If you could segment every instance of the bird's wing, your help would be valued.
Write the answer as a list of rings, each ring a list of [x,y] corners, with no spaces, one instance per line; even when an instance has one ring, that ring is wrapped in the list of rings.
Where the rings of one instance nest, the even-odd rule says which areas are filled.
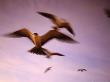
[[[88,70],[84,69],[82,70],[86,71]]]
[[[57,20],[55,15],[49,13],[43,12],[39,12],[37,13],[45,17],[51,19],[49,20],[56,21]]]
[[[65,56],[65,55],[58,53],[50,53],[53,55],[64,56]]]
[[[69,32],[75,36],[75,32],[73,30],[69,25],[68,27],[66,27]]]
[[[49,67],[45,69],[44,73],[49,72],[47,71],[51,70],[52,67]]]
[[[80,69],[76,70],[79,71],[80,71]]]
[[[64,23],[64,28],[66,28],[69,32],[75,36],[75,32],[74,31],[69,23]]]
[[[6,34],[5,35],[5,36],[10,37],[18,38],[23,37],[27,37],[28,38],[33,42],[32,34],[28,29],[24,28],[21,29],[17,31]]]
[[[70,43],[76,43],[77,41],[66,35],[62,33],[55,30],[51,30],[49,31],[45,34],[41,36],[41,45],[45,44],[45,43],[54,38],[58,39],[58,40]]]
[[[39,14],[50,19],[50,21],[51,19],[53,23],[56,24],[61,22],[62,21],[58,19],[58,17],[52,14],[43,12],[38,12],[38,14]],[[65,22],[61,24],[61,27],[65,27],[71,34],[75,35],[75,33],[68,22],[65,21]]]
[[[82,72],[84,70],[81,69],[79,69],[77,70]]]

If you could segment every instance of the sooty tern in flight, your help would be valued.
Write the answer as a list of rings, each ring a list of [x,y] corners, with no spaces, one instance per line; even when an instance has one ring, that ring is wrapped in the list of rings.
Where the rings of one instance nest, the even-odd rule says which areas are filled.
[[[49,67],[45,69],[44,73],[46,73],[50,70],[51,70],[52,67]]]
[[[46,49],[42,48],[42,44],[43,45],[52,39],[55,38],[61,41],[68,42],[68,43],[72,42],[76,43],[78,42],[68,36],[62,33],[57,31],[58,30],[53,29],[55,30],[50,30],[46,33],[44,35],[40,36],[36,33],[31,33],[28,29],[24,28],[23,28],[19,30],[11,33],[6,34],[5,36],[13,37],[17,38],[18,36],[18,38],[22,37],[26,37],[30,39],[33,43],[35,46],[35,47],[28,51],[30,52],[38,54],[47,55],[47,59],[48,58],[53,55],[55,55],[64,56],[64,55],[57,53],[53,53],[49,51]]]
[[[85,69],[79,69],[76,71],[80,71],[83,72],[88,70]]]
[[[75,35],[75,33],[71,27],[70,23],[68,22],[64,19],[60,18],[55,15],[49,13],[43,12],[36,12],[39,14],[45,17],[50,19],[55,25],[55,27],[52,27],[55,29],[64,28],[68,30],[72,35]]]

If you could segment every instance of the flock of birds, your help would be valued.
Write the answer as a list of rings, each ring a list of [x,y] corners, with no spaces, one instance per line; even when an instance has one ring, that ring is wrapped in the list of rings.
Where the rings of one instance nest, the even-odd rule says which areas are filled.
[[[48,32],[42,35],[40,35],[37,33],[33,33],[26,28],[23,28],[19,30],[6,34],[6,36],[11,37],[19,38],[22,37],[26,37],[31,40],[31,41],[35,46],[29,50],[28,51],[28,52],[39,55],[43,55],[47,57],[48,58],[49,58],[54,55],[63,56],[64,56],[63,54],[49,51],[48,49],[42,47],[42,46],[51,40],[55,38],[56,39],[63,42],[70,43],[78,43],[77,41],[63,33],[62,34],[59,30],[61,29],[59,28],[64,28],[68,30],[74,37],[75,35],[75,33],[72,29],[69,23],[64,19],[59,18],[56,16],[52,14],[43,12],[36,12],[39,14],[49,19],[53,22],[54,26],[52,27],[53,29],[48,31]]]
[[[19,30],[9,33],[5,34],[5,36],[9,37],[18,38],[25,37],[29,39],[34,45],[34,47],[29,50],[28,51],[28,52],[39,55],[43,55],[47,57],[48,58],[49,58],[54,55],[60,56],[64,56],[63,54],[49,51],[48,49],[41,47],[49,41],[55,38],[56,39],[63,42],[70,43],[77,43],[79,42],[74,39],[70,37],[65,34],[60,32],[60,29],[63,28],[64,28],[68,31],[73,35],[74,38],[75,34],[75,33],[71,27],[71,25],[64,19],[58,17],[52,14],[43,12],[36,12],[39,14],[49,19],[53,22],[54,26],[51,28],[54,28],[50,30],[46,33],[42,35],[40,35],[37,33],[33,33],[26,28],[23,28]],[[49,67],[45,69],[44,73],[46,73],[53,68],[51,67]],[[82,68],[77,70],[78,71],[83,72],[88,70]]]
[[[75,36],[75,32],[74,31],[71,27],[70,23],[69,23],[64,19],[58,17],[52,14],[44,12],[36,12],[39,14],[51,20],[54,25],[52,28],[54,29],[48,31],[48,32],[43,35],[39,35],[38,33],[34,33],[30,32],[27,28],[23,28],[17,31],[12,32],[7,34],[5,34],[5,36],[17,38],[24,37],[26,37],[31,40],[31,41],[35,46],[31,49],[27,51],[31,53],[35,54],[34,53],[38,55],[43,55],[47,57],[48,58],[49,58],[54,55],[61,56],[65,56],[62,54],[58,53],[54,52],[54,53],[45,48],[42,47],[42,46],[52,39],[54,39],[54,38],[60,41],[68,43],[78,43],[78,41],[77,41],[72,38],[68,36],[63,33],[62,34],[59,30],[62,28],[64,28],[68,31],[74,36]],[[104,11],[107,17],[110,18],[110,10],[108,9],[104,9]],[[44,73],[46,73],[52,69],[52,67],[47,67],[44,71]],[[77,69],[77,71],[82,72],[87,71],[87,69],[81,68],[79,69]]]
[[[88,70],[87,69],[81,68],[76,70],[79,72],[83,72]],[[44,73],[46,73],[52,69],[52,67],[47,67],[44,71]]]
[[[34,47],[32,49],[28,50],[28,52],[39,55],[43,55],[47,57],[48,58],[49,58],[54,55],[60,56],[64,56],[63,54],[49,51],[48,49],[41,47],[49,41],[55,38],[56,39],[63,42],[70,43],[78,43],[78,41],[77,41],[72,38],[68,36],[63,33],[60,32],[60,29],[63,28],[64,28],[68,31],[74,36],[75,36],[75,32],[74,31],[71,27],[70,23],[68,22],[64,19],[60,18],[55,15],[49,13],[43,12],[36,12],[39,14],[47,18],[52,21],[52,23],[55,25],[51,27],[54,29],[48,31],[48,32],[42,35],[37,34],[39,33],[34,33],[30,32],[27,28],[23,28],[19,30],[6,34],[4,35],[6,36],[15,38],[26,37],[30,40],[31,40],[31,41],[34,45]],[[108,9],[104,9],[104,11],[107,17],[110,18],[110,10]],[[47,67],[44,71],[44,73],[46,73],[53,68],[51,67]],[[77,69],[77,71],[82,72],[87,71],[87,69],[81,68],[79,69]]]
[[[59,25],[59,23],[56,22],[58,18],[55,17],[55,18],[53,17],[54,15],[50,15],[50,17],[49,17],[54,24],[57,24],[58,27],[54,27],[54,29],[58,29],[60,25]],[[104,12],[108,18],[110,18],[110,9],[104,9]],[[81,68],[76,70],[80,72],[84,72],[84,71],[87,71],[87,69]],[[75,35],[75,33],[71,29],[67,28],[68,26],[66,28],[71,34]],[[46,73],[53,68],[52,67],[49,67],[45,69],[44,73]],[[48,17],[47,15],[44,15],[40,11],[39,14],[41,13],[43,16]],[[68,25],[69,23],[67,24]],[[49,15],[49,14],[48,14]],[[56,19],[55,18],[56,18]],[[61,27],[60,27],[61,28]]]
[[[59,28],[64,28],[70,32],[73,36],[75,36],[75,32],[74,31],[71,27],[70,23],[69,23],[64,19],[58,17],[52,14],[44,12],[36,12],[39,14],[51,20],[54,25],[52,28],[54,29],[48,31],[48,32],[43,35],[39,35],[38,33],[34,33],[30,32],[27,28],[23,28],[17,31],[12,32],[7,34],[5,34],[5,36],[17,38],[24,37],[26,37],[31,40],[31,41],[35,46],[31,49],[27,51],[31,53],[35,54],[34,53],[38,55],[44,55],[48,58],[49,58],[54,55],[63,56],[65,55],[58,53],[54,52],[54,53],[45,48],[42,47],[42,46],[52,39],[54,39],[54,38],[60,41],[70,43],[77,43],[79,42],[70,37],[64,34],[59,31],[61,29]],[[110,19],[110,11],[109,9],[105,9],[104,11],[108,18],[109,17]],[[45,69],[44,73],[46,73],[53,68],[51,67],[49,67]],[[83,72],[88,70],[82,68],[77,70],[78,71]]]

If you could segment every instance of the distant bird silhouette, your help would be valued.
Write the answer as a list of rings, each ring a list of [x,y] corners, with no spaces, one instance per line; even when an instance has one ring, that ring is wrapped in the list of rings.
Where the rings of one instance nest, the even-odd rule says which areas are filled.
[[[45,55],[48,54],[47,56],[48,58],[53,55],[55,55],[64,56],[64,55],[57,53],[52,53],[46,49],[42,48],[42,44],[43,45],[52,39],[56,38],[57,39],[61,41],[70,43],[73,42],[75,43],[78,42],[68,36],[63,34],[64,33],[61,33],[55,30],[50,30],[46,33],[44,35],[40,36],[36,33],[31,33],[28,29],[24,28],[22,29],[21,29],[17,31],[11,33],[5,34],[5,36],[18,38],[22,37],[26,37],[30,39],[33,43],[35,46],[35,47],[30,50],[29,51],[29,52],[39,54]]]
[[[59,18],[56,16],[52,14],[44,12],[36,12],[39,14],[50,19],[55,25],[55,27],[52,27],[57,30],[57,29],[61,28],[65,28],[66,29],[73,35],[75,35],[75,33],[71,27],[71,24],[70,26],[69,21],[68,23],[65,19]]]
[[[110,9],[104,9],[104,11],[108,18],[109,17],[110,19]]]
[[[76,71],[80,71],[83,72],[88,70],[85,69],[79,69]]]
[[[52,67],[49,67],[45,69],[44,73],[46,73],[50,70],[51,70]]]
[[[51,52],[45,48],[41,47],[42,48],[37,48],[35,47],[31,49],[28,51],[34,54],[43,55],[47,57],[47,58],[51,58],[51,56],[55,55],[60,56],[64,56],[64,55],[59,53],[53,52],[55,53]]]

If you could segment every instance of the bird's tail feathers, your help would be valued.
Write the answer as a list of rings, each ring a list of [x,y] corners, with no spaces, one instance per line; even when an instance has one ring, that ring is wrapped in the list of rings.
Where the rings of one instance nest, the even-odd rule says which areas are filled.
[[[28,51],[28,52],[39,55],[46,55],[45,50],[44,52],[44,48],[39,47],[41,48],[34,47],[29,50]]]
[[[38,48],[34,47],[29,50],[27,51],[34,54],[39,54],[37,53],[37,49]]]

